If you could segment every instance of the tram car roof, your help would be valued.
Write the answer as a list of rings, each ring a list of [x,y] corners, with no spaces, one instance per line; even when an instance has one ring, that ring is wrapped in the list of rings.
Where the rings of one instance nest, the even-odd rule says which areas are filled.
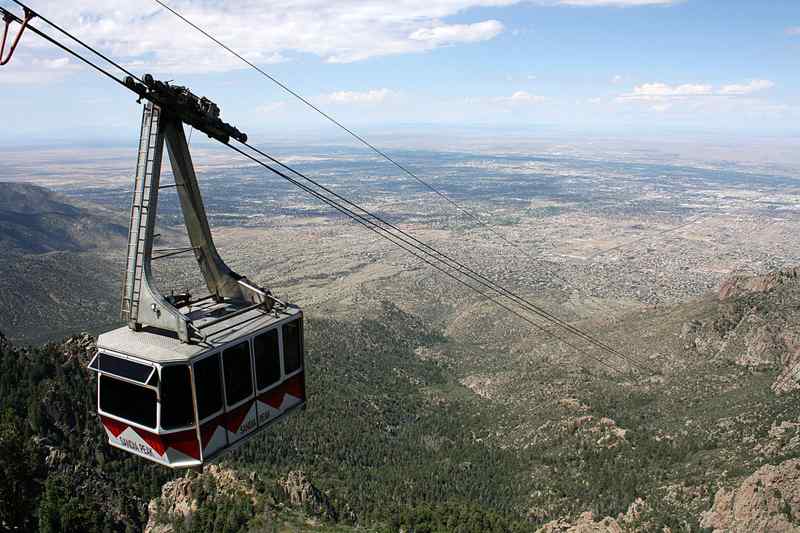
[[[193,306],[191,310],[182,309],[198,327],[203,328],[204,323],[212,324],[202,330],[206,338],[193,343],[182,343],[175,333],[153,328],[145,328],[140,331],[134,331],[126,326],[101,334],[96,341],[98,349],[132,357],[159,364],[186,363],[199,356],[219,349],[255,333],[302,316],[302,311],[297,307],[290,305],[280,309],[275,308],[269,313],[257,308],[215,323],[214,316],[228,310],[229,304],[211,302]]]

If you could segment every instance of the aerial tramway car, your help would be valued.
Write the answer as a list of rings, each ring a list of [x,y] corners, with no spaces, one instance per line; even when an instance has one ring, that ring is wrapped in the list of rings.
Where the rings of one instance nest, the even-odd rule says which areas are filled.
[[[302,310],[277,299],[271,293],[232,271],[221,259],[214,246],[183,129],[186,123],[225,143],[232,137],[245,142],[246,135],[219,119],[219,108],[207,99],[196,97],[187,89],[158,81],[147,75],[141,84],[129,78],[125,83],[147,101],[144,108],[131,213],[121,315],[128,325],[100,335],[97,341],[98,352],[88,367],[97,373],[97,409],[111,445],[170,467],[199,466],[247,439],[287,413],[306,404]],[[195,299],[188,293],[164,296],[156,287],[151,276],[151,261],[184,253],[193,253],[210,294]],[[153,249],[159,189],[176,188],[191,245],[184,248]],[[162,150],[166,143],[175,183],[160,185]]]
[[[298,309],[288,309],[277,316],[263,314],[254,310],[239,316],[235,325],[222,323],[211,327],[204,343],[186,343],[156,330],[133,331],[125,327],[100,335],[97,354],[89,366],[98,373],[97,401],[99,414],[111,445],[172,467],[196,466],[213,458],[296,407],[305,405],[302,314]],[[197,307],[216,307],[211,303]]]

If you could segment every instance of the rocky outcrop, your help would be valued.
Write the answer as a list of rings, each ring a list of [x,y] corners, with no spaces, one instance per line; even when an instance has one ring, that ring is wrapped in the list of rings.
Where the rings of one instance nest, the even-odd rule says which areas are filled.
[[[779,271],[773,272],[760,276],[735,276],[727,279],[721,284],[718,295],[721,301],[727,300],[735,297],[750,293],[766,293],[771,291],[784,284],[798,281],[800,278],[800,267],[796,267]]]
[[[149,503],[146,533],[173,533],[175,523],[191,523],[192,516],[202,508],[228,500],[249,501],[257,513],[264,516],[280,512],[286,505],[300,509],[312,519],[323,519],[327,521],[341,521],[352,524],[357,522],[356,516],[348,506],[344,505],[341,513],[337,511],[328,496],[313,485],[304,472],[298,470],[289,472],[286,478],[277,481],[277,487],[285,496],[285,500],[279,496],[273,500],[272,495],[259,494],[255,487],[262,486],[254,473],[246,477],[232,469],[214,465],[206,465],[200,474],[192,472],[164,484],[159,498],[154,499]]]
[[[329,498],[309,481],[304,472],[300,471],[291,471],[284,480],[277,482],[286,494],[291,505],[304,507],[314,515],[323,517],[334,521],[338,519],[338,513],[331,503]]]
[[[614,448],[626,442],[626,438],[627,430],[619,427],[614,420],[606,417],[595,417],[591,415],[587,415],[572,419],[568,423],[575,435],[581,438],[593,441],[597,447]]]
[[[78,335],[74,335],[65,339],[61,345],[65,361],[68,362],[74,358],[78,360],[83,367],[87,366],[97,351],[95,338],[85,332]]]
[[[787,321],[776,317],[765,317],[759,309],[740,313],[736,316],[727,316],[704,322],[694,321],[685,324],[681,335],[685,342],[683,348],[714,358],[732,359],[737,365],[752,368],[770,367],[794,360],[798,353],[799,340]]]
[[[700,318],[684,324],[681,334],[684,344],[684,348],[706,358],[731,361],[739,366],[751,369],[781,368],[781,374],[773,385],[773,390],[778,394],[799,388],[798,381],[800,374],[800,329],[796,326],[800,321],[799,309],[796,303],[800,297],[800,268],[794,268],[753,277],[735,276],[723,282],[719,290],[717,302],[713,311]]]
[[[591,512],[585,512],[578,517],[574,522],[570,522],[562,520],[556,520],[548,523],[537,531],[537,533],[624,533],[623,529],[616,520],[609,517],[606,517],[596,522]]]
[[[640,498],[638,498],[630,504],[626,513],[620,513],[617,518],[607,517],[596,520],[592,512],[587,511],[578,516],[574,521],[556,520],[549,522],[535,533],[614,533],[641,532],[648,531],[647,526],[640,523],[641,515],[647,504]]]
[[[701,515],[701,527],[721,533],[770,532],[800,532],[800,459],[792,459],[775,466],[769,465],[762,467],[746,479],[735,489],[722,488],[716,493],[712,508]]]
[[[175,530],[172,524],[178,521],[187,521],[200,507],[210,500],[213,501],[221,497],[239,496],[250,499],[254,505],[256,501],[256,493],[253,487],[253,479],[246,480],[242,478],[233,470],[215,465],[206,465],[200,475],[190,472],[183,476],[168,482],[163,485],[160,498],[152,499],[148,506],[148,522],[144,533],[170,533]]]
[[[797,421],[783,421],[780,423],[773,423],[769,431],[767,440],[756,445],[755,450],[760,455],[766,458],[775,457],[795,452],[800,449],[800,419]]]

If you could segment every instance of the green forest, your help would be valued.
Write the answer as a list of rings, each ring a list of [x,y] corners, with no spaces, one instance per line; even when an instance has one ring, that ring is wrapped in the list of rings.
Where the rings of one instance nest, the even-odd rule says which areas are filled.
[[[703,389],[702,379],[696,377],[697,402],[676,406],[667,389],[633,394],[601,382],[585,386],[585,400],[595,414],[611,417],[627,429],[626,441],[612,448],[594,446],[593,438],[578,431],[555,431],[526,447],[504,446],[503,435],[492,437],[499,420],[513,419],[515,407],[486,401],[466,392],[445,364],[420,359],[413,352],[419,346],[447,346],[448,338],[388,303],[378,315],[354,324],[309,317],[306,328],[308,407],[279,422],[222,460],[224,464],[253,477],[259,497],[257,506],[245,498],[212,498],[214,486],[198,487],[196,495],[204,503],[190,521],[173,524],[177,531],[276,531],[288,513],[313,516],[315,509],[290,509],[278,483],[291,470],[302,470],[329,499],[333,510],[317,516],[322,531],[345,531],[355,527],[388,532],[504,532],[533,531],[549,520],[590,510],[597,516],[618,516],[638,497],[650,502],[644,520],[659,526],[697,525],[697,514],[709,504],[717,485],[706,474],[749,462],[747,447],[715,438],[713,431],[675,432],[675,438],[661,441],[651,438],[659,431],[676,428],[702,409],[715,417],[725,408],[744,413],[741,429],[763,436],[774,420],[789,419],[798,411],[796,395],[777,399],[765,393],[769,375],[753,375],[749,386],[726,395]],[[147,502],[160,495],[163,483],[183,474],[127,455],[108,446],[94,411],[95,381],[87,366],[86,339],[76,337],[36,348],[17,347],[0,340],[0,473],[7,482],[0,485],[0,527],[10,531],[140,531],[147,522]],[[701,498],[664,497],[665,485],[702,491]],[[541,423],[561,415],[553,409],[540,412]],[[747,420],[746,412],[759,415]]]

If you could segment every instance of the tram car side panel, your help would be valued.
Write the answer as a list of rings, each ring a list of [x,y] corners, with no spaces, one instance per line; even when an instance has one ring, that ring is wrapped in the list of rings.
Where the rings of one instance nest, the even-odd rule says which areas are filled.
[[[249,339],[249,365],[254,392],[252,398],[245,393],[249,390],[249,383],[236,383],[233,373],[225,378],[225,371],[222,372],[226,409],[221,415],[213,415],[207,420],[201,420],[201,434],[204,463],[213,460],[226,451],[236,448],[294,409],[304,407],[306,398],[304,365],[303,322],[300,316],[289,322],[257,333]],[[240,371],[245,367],[244,345],[243,341],[241,346],[237,345],[226,348],[220,360],[223,368],[228,360],[228,371],[235,367]],[[198,374],[198,363],[195,363],[195,376],[199,395],[201,388],[201,379]],[[288,367],[283,352],[284,338],[288,349]],[[236,372],[235,376],[242,377],[246,372]],[[226,359],[225,351],[232,349]]]
[[[226,414],[224,409],[223,388],[221,375],[221,354],[217,352],[196,360],[193,364],[193,370],[198,418],[200,422],[200,435],[203,458],[209,457],[224,449],[228,446],[228,439],[225,427]]]
[[[222,351],[222,356],[226,410],[225,426],[229,443],[234,443],[256,430],[258,426],[257,415],[254,392],[252,368],[252,357],[249,338]]]
[[[267,425],[287,412],[305,402],[304,350],[303,341],[303,322],[301,317],[253,338],[253,350],[257,391],[258,420],[260,426]]]

